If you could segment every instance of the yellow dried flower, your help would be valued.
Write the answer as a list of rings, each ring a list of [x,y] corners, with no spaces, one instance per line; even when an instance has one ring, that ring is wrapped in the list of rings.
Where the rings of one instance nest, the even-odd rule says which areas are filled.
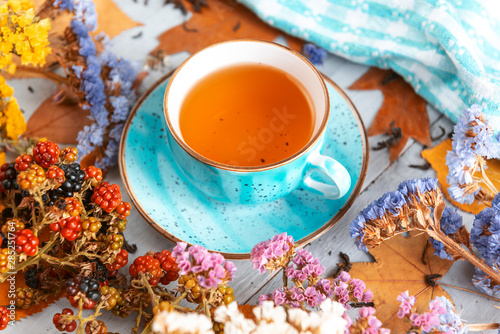
[[[26,123],[23,115],[16,100],[13,96],[13,91],[12,87],[8,86],[4,78],[0,75],[0,137],[13,139],[17,139],[20,135],[26,131]]]

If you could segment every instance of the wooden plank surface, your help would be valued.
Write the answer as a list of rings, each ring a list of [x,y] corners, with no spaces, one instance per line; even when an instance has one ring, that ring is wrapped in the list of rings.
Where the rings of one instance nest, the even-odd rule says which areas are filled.
[[[349,224],[361,209],[387,191],[395,189],[400,182],[408,178],[434,176],[433,170],[423,171],[409,168],[408,164],[420,164],[424,161],[420,158],[421,145],[410,140],[402,157],[389,167],[388,150],[371,151],[367,177],[361,194],[343,218],[330,230],[321,237],[307,246],[314,256],[318,256],[329,274],[333,273],[340,259],[337,254],[341,251],[347,253],[353,261],[372,261],[369,255],[357,250],[353,242],[348,237]],[[154,48],[156,35],[183,21],[181,15],[170,6],[161,6],[162,1],[149,1],[150,5],[145,7],[140,1],[115,1],[133,19],[144,24],[116,37],[112,42],[112,49],[120,55],[137,60],[143,64],[148,51]],[[259,273],[252,269],[250,261],[235,261],[238,271],[233,285],[237,301],[241,303],[247,302],[256,303],[260,294],[271,292],[280,285],[281,278]],[[474,294],[446,287],[465,319],[472,323],[498,321],[499,311],[492,306],[500,304]],[[125,234],[128,240],[138,246],[138,254],[143,254],[149,250],[172,249],[173,243],[161,236],[144,221],[137,211],[132,211]],[[51,92],[54,87],[41,80],[16,80],[12,82],[21,105],[28,117]],[[7,329],[4,333],[56,333],[52,323],[52,315],[70,305],[65,298],[41,312],[27,319],[17,322],[16,327]],[[350,85],[366,71],[367,67],[349,62],[334,56],[329,56],[325,64],[318,69],[328,75],[344,89]],[[382,102],[382,94],[378,91],[347,91],[361,115],[366,126],[370,124]],[[441,281],[448,284],[473,289],[470,282],[472,267],[466,263],[456,263]],[[134,325],[133,316],[126,319],[116,318],[108,312],[102,317],[111,332],[128,333]],[[451,123],[432,108],[428,108],[433,134],[439,134],[439,126],[444,126],[448,132],[451,128]],[[118,170],[114,169],[108,174],[107,181],[122,185]],[[161,77],[161,73],[153,73],[143,82],[142,91],[154,83],[155,79]],[[171,56],[171,67],[177,66],[188,54],[184,53]],[[381,139],[373,136],[370,140],[370,146],[374,146]],[[131,37],[142,31],[142,37],[139,42]],[[470,226],[473,216],[468,215],[465,222]],[[35,94],[28,92],[28,86],[34,87]],[[131,55],[129,51],[132,45],[135,52]]]

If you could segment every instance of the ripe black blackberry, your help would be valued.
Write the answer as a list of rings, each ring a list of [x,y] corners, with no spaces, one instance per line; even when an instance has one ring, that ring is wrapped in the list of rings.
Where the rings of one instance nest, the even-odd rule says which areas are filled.
[[[59,167],[65,172],[65,180],[57,190],[56,188],[56,194],[60,197],[64,198],[69,197],[73,197],[73,192],[78,192],[82,189],[82,184],[85,178],[85,172],[80,169],[80,164],[76,163],[70,164],[63,164]]]
[[[8,164],[4,164],[0,173],[1,185],[4,190],[19,189],[16,178],[18,173],[15,168],[15,163],[12,163]]]
[[[25,282],[27,286],[33,289],[38,289],[39,287],[39,279],[37,275],[39,272],[36,266],[32,266],[34,267],[30,267],[25,273]]]
[[[98,302],[101,298],[101,294],[99,290],[100,285],[97,279],[86,277],[77,276],[67,282],[66,293],[67,297],[75,296],[78,292],[85,294],[87,298],[94,302]]]
[[[108,271],[106,267],[100,260],[96,260],[95,262],[95,266],[92,275],[92,277],[100,282],[105,282],[108,278]]]
[[[42,196],[42,199],[47,206],[51,206],[55,205],[59,197],[56,192],[56,190],[51,190]]]

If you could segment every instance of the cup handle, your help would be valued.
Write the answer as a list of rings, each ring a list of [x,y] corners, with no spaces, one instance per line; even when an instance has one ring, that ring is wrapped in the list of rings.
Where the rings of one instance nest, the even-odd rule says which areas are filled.
[[[306,170],[303,182],[303,189],[322,196],[328,199],[337,199],[342,197],[347,193],[350,188],[351,182],[350,176],[346,168],[337,161],[330,157],[318,154],[314,154],[309,159],[309,165]],[[319,171],[329,178],[333,183],[333,185],[315,180],[311,177],[312,171]]]

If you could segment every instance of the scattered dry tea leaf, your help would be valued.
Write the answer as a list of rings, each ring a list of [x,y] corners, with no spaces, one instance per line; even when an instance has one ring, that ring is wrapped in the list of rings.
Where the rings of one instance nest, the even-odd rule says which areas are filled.
[[[26,309],[16,308],[15,316],[15,320],[19,320],[26,317],[40,312],[47,307],[65,295],[64,289],[59,295],[52,295],[42,300],[37,304],[30,307]],[[8,307],[12,301],[9,297],[10,285],[10,281],[8,280],[0,284],[0,305]],[[26,287],[23,271],[15,275],[15,285],[16,289],[22,287]]]
[[[26,135],[32,137],[47,137],[55,142],[69,144],[76,144],[78,132],[86,125],[92,124],[88,117],[89,113],[88,110],[82,110],[78,104],[66,103],[55,104],[50,96],[43,102],[33,114],[28,121]]]
[[[416,94],[412,87],[400,76],[392,71],[372,67],[360,78],[347,89],[356,90],[370,90],[379,89],[383,93],[384,101],[368,131],[368,135],[371,136],[382,134],[389,134],[396,128],[401,129],[401,136],[399,140],[396,140],[394,145],[389,146],[390,158],[392,164],[400,155],[410,137],[427,146],[431,146],[430,125],[426,107],[427,103],[423,98]]]
[[[248,38],[272,41],[284,33],[268,25],[247,8],[233,0],[207,0],[208,7],[204,8],[199,12],[192,11],[192,6],[187,1],[183,0],[186,8],[190,10],[192,14],[191,18],[182,25],[177,26],[166,31],[158,37],[160,44],[152,53],[155,53],[161,50],[167,54],[171,54],[186,51],[193,53],[209,45],[227,40]],[[297,38],[286,35],[286,38],[291,48],[297,50],[301,49],[303,42]]]
[[[395,299],[402,292],[409,290],[409,295],[415,295],[417,300],[416,306],[419,313],[426,311],[431,300],[438,296],[444,296],[451,300],[451,298],[443,288],[437,284],[429,284],[428,279],[431,275],[444,275],[449,269],[453,263],[452,261],[444,260],[434,255],[434,249],[428,241],[428,234],[417,232],[410,232],[410,237],[406,238],[400,235],[382,243],[379,247],[370,250],[370,254],[375,258],[376,262],[353,263],[350,272],[352,277],[363,280],[372,291],[374,295],[374,302],[378,319],[382,321],[384,327],[390,329],[392,333],[406,333],[411,326],[397,317],[400,302]],[[426,249],[424,257],[424,249]]]
[[[122,32],[129,29],[138,26],[143,25],[133,20],[127,15],[117,6],[113,0],[94,0],[98,17],[97,22],[98,23],[97,30],[92,34],[96,35],[102,32],[106,33],[109,37],[111,39]]]
[[[446,156],[447,152],[452,150],[452,139],[446,139],[439,144],[431,148],[422,151],[422,157],[426,159],[430,164],[432,168],[436,171],[437,176],[442,191],[445,197],[454,205],[464,211],[476,214],[483,210],[486,206],[478,203],[476,201],[471,204],[461,204],[451,199],[447,189],[450,185],[447,183],[448,167],[446,164]],[[487,161],[487,168],[486,173],[494,185],[500,190],[500,160],[492,159]],[[479,170],[476,174],[480,175]]]

